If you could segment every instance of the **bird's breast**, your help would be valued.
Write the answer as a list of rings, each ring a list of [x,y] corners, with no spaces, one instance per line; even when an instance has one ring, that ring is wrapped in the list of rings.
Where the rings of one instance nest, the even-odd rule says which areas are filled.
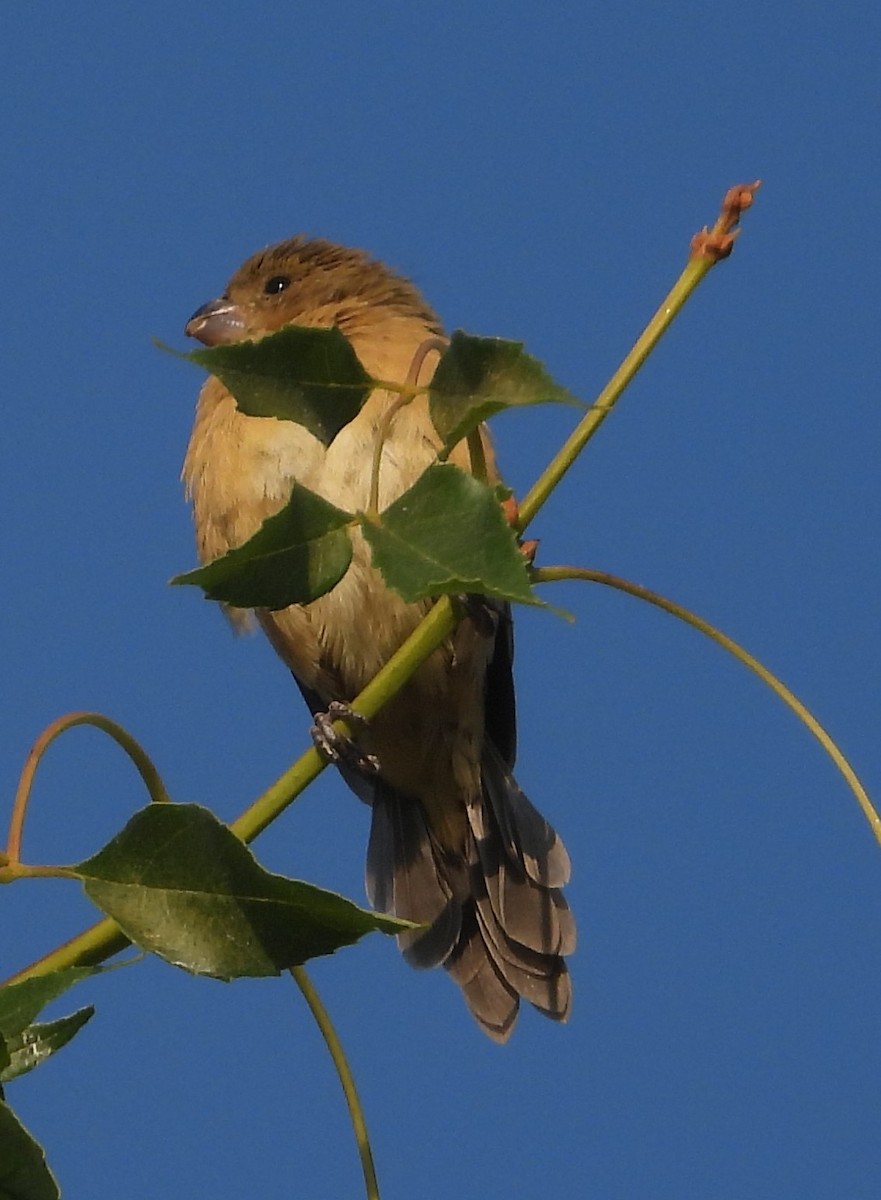
[[[288,501],[295,481],[353,514],[366,508],[369,502],[376,446],[392,396],[376,390],[355,419],[343,428],[328,448],[297,422],[247,416],[239,411],[232,397],[215,378],[204,385],[183,473],[193,502],[200,560],[208,562],[243,544]],[[310,604],[267,615],[276,648],[303,682],[309,682],[309,667],[320,660],[340,678],[343,690],[351,696],[357,693],[416,626],[426,606],[407,604],[385,585],[370,564],[369,550],[357,527],[352,531],[353,561],[347,573],[331,592]],[[437,443],[425,403],[416,401],[398,412],[384,440],[379,470],[380,511],[414,483],[435,458]]]

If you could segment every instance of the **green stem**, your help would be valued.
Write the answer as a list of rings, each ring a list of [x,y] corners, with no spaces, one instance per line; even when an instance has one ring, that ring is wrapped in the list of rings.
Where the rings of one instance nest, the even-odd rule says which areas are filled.
[[[540,583],[574,579],[599,583],[638,598],[674,616],[701,632],[751,670],[791,709],[818,741],[844,778],[863,812],[877,841],[881,844],[881,820],[858,776],[831,736],[794,693],[760,662],[732,639],[692,612],[656,593],[614,575],[590,569],[567,567],[537,568],[533,573],[533,582]]]
[[[19,861],[13,861],[0,868],[0,883],[9,883],[19,879],[34,878],[56,878],[75,879],[80,878],[72,868],[62,866],[40,865],[29,866]]]
[[[519,504],[518,530],[522,532],[535,516],[614,407],[617,401],[713,264],[712,260],[702,257],[690,260],[679,278],[633,347],[576,428],[539,478]]]
[[[450,597],[444,597],[436,603],[413,633],[350,705],[353,711],[370,720],[399,691],[414,672],[444,640],[454,628],[458,618],[458,609]],[[328,764],[313,747],[306,752],[238,818],[231,825],[232,831],[246,843],[251,842],[288,807]],[[343,720],[333,724],[341,732],[352,734]]]
[[[608,415],[621,395],[693,292],[712,267],[731,253],[741,215],[752,205],[760,180],[752,184],[737,185],[729,190],[723,199],[720,214],[712,230],[705,229],[692,238],[690,259],[681,275],[631,350],[581,422],[519,506],[518,531],[522,531],[534,517]]]
[[[46,975],[71,967],[96,965],[127,948],[131,943],[111,918],[104,918],[33,963],[21,969],[13,975],[2,981],[3,986]]]
[[[353,1076],[337,1033],[325,1008],[303,965],[291,968],[291,973],[301,992],[323,1037],[337,1072],[344,1094],[351,1120],[365,1181],[367,1200],[379,1200],[380,1195],[370,1143],[362,1107]]]
[[[718,257],[695,249],[691,260],[659,310],[598,400],[519,506],[518,529],[522,530],[540,509],[588,440],[593,436],[623,390],[682,306]],[[453,630],[459,617],[458,604],[446,596],[439,600],[407,641],[352,704],[354,710],[369,718],[373,716]],[[248,843],[267,827],[325,767],[316,750],[309,750],[233,823],[232,830]],[[95,963],[115,953],[128,944],[115,923],[107,918],[17,974],[16,980],[81,962]],[[740,189],[732,189],[723,205],[723,213],[710,236],[731,231],[747,203]],[[375,462],[373,493],[378,503],[378,468]],[[389,390],[406,391],[406,385],[388,384]],[[344,722],[335,722],[338,729],[347,730]],[[744,190],[751,196],[758,184]],[[426,350],[433,348],[427,340]]]
[[[458,607],[449,596],[438,601],[413,633],[377,675],[352,703],[352,709],[370,719],[398,691],[417,668],[448,636],[458,620]],[[246,843],[251,842],[289,806],[326,766],[325,761],[313,747],[305,753],[231,825],[232,831]],[[40,959],[24,968],[5,982],[20,981],[74,965],[94,965],[119,952],[131,943],[112,920],[105,918]],[[335,726],[346,733],[345,722],[335,722]]]
[[[539,510],[600,425],[683,305],[713,264],[712,256],[694,256],[655,316],[589,412],[519,506],[518,530],[522,531]],[[26,764],[13,809],[6,855],[1,857],[4,871],[16,866],[19,874],[59,874],[59,868],[25,868],[19,862],[23,827],[33,777],[42,752],[65,729],[77,724],[93,724],[113,737],[134,761],[154,801],[166,803],[169,799],[155,766],[140,746],[122,727],[98,713],[76,713],[54,722],[37,741]],[[351,707],[369,719],[394,695],[455,627],[460,615],[460,605],[450,597],[442,597],[394,656],[355,700]],[[368,1200],[379,1200],[379,1191],[363,1112],[351,1072],[332,1023],[303,967],[291,971],[323,1036],[341,1082],[351,1118],[363,1170]],[[315,749],[309,750],[232,824],[232,831],[249,843],[291,803],[326,765]],[[129,941],[112,920],[106,918],[13,977],[17,981],[74,965],[96,964],[124,948]],[[367,515],[377,516],[379,503],[379,481],[383,446],[397,412],[412,399],[422,362],[431,350],[442,350],[447,342],[429,338],[415,354],[403,388],[387,413],[377,434]],[[643,597],[684,618],[725,645],[728,641],[702,622],[660,598],[648,593]],[[486,477],[486,463],[478,430],[468,437],[473,471],[480,478]],[[768,681],[773,677],[731,643],[728,648]],[[535,572],[536,580],[590,575],[562,575],[547,570]],[[643,590],[619,580],[615,585],[639,595]],[[815,721],[815,733],[838,750]],[[866,799],[879,837],[878,817]],[[612,577],[593,574],[596,580],[612,584]],[[345,722],[334,723],[345,731]]]

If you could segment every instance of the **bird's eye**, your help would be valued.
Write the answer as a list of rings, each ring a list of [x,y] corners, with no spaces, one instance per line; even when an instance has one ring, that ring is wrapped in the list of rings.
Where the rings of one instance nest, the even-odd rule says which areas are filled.
[[[264,287],[264,293],[268,295],[275,295],[281,293],[289,286],[291,281],[288,276],[280,275],[271,278],[267,281]]]

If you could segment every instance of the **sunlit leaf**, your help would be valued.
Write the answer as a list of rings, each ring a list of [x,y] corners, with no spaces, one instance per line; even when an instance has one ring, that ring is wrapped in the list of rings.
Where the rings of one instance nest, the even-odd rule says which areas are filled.
[[[372,381],[360,362],[347,338],[337,329],[287,326],[257,341],[247,341],[192,351],[182,356],[203,367],[219,378],[233,395],[240,410],[248,415],[292,420],[304,426],[327,446],[339,431],[357,415],[372,388]]]
[[[193,972],[223,978],[272,975],[315,956],[328,954],[372,931],[398,933],[409,924],[369,911],[334,893],[265,871],[232,832],[207,810],[196,805],[154,804],[134,815],[118,836],[97,854],[76,868],[91,900],[116,921],[133,943]]]
[[[388,583],[410,602],[444,593],[477,593],[528,603],[537,603],[514,533],[506,521],[496,491],[451,464],[436,464],[429,468],[411,488],[382,513],[379,525],[364,517],[361,527],[371,547],[373,563]]]
[[[351,560],[352,546],[346,527],[353,517],[302,486],[295,484],[290,500],[282,510],[266,520],[258,531],[244,544],[205,566],[175,577],[171,584],[193,584],[202,588],[207,598],[241,608],[281,609],[295,603],[306,603],[329,591],[345,573]]]
[[[573,395],[553,380],[539,361],[525,352],[522,343],[495,338],[477,337],[456,331],[440,360],[430,386],[430,409],[433,422],[443,440],[446,451],[487,418],[506,408],[552,402],[582,405]]]

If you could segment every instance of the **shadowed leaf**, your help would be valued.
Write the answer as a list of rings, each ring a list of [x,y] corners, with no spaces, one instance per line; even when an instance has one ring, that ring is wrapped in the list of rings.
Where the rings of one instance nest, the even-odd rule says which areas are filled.
[[[378,526],[363,517],[362,530],[371,547],[373,563],[388,583],[409,602],[446,593],[478,593],[526,603],[538,603],[530,584],[527,567],[518,547],[514,534],[506,521],[495,491],[451,464],[437,464],[430,467],[411,488],[382,513]]]
[[[272,975],[315,956],[328,954],[372,931],[396,933],[410,924],[362,909],[340,895],[265,871],[232,832],[207,810],[195,805],[150,805],[134,815],[119,835],[97,854],[75,868],[90,899],[115,920],[134,944],[192,972],[222,978]]]
[[[67,968],[6,985],[0,989],[0,1033],[5,1038],[14,1037],[28,1027],[48,1004],[77,983],[107,970],[99,966]]]
[[[43,1024],[34,1024],[35,1018],[47,1005],[80,981],[116,968],[89,966],[67,968],[0,987],[0,1038],[8,1053],[5,1062],[0,1050],[0,1082],[5,1082],[38,1066],[68,1042],[93,1015],[94,1009],[88,1006],[58,1020]]]
[[[456,331],[440,360],[430,386],[430,409],[433,422],[443,440],[446,452],[484,420],[506,408],[558,401],[583,407],[583,403],[553,380],[539,361],[526,353],[522,343],[494,338],[477,337]]]
[[[8,1105],[0,1101],[0,1200],[58,1200],[60,1193],[45,1160],[45,1156],[41,1148],[21,1124]]]
[[[4,1038],[9,1055],[9,1063],[0,1073],[0,1082],[7,1082],[36,1068],[70,1041],[94,1014],[94,1006],[87,1006],[67,1016],[49,1023],[31,1024],[12,1038]]]
[[[233,395],[240,410],[248,415],[292,420],[304,426],[325,445],[329,445],[342,428],[356,416],[372,388],[372,382],[345,336],[337,328],[327,329],[288,326],[256,342],[243,342],[192,351],[182,356],[203,367],[219,378]]]
[[[171,579],[173,585],[192,584],[202,588],[207,598],[241,608],[280,609],[296,603],[306,603],[329,591],[345,573],[351,560],[352,546],[345,526],[353,519],[352,515],[337,508],[306,488],[295,484],[290,500],[282,510],[266,520],[258,531],[245,544],[204,566]]]

